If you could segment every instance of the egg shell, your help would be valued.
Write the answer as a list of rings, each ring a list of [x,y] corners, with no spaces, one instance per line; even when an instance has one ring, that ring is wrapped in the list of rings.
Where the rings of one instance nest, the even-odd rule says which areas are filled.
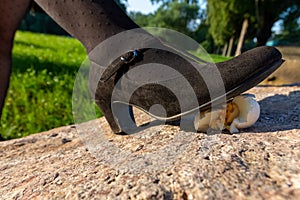
[[[238,96],[233,99],[233,102],[237,104],[239,108],[240,112],[239,116],[233,120],[231,126],[235,126],[237,128],[247,128],[253,125],[258,119],[260,115],[260,107],[258,103],[253,97],[253,95],[240,95],[242,96]]]
[[[207,132],[208,129],[211,128],[215,130],[222,130],[224,127],[225,115],[225,111],[226,110],[222,109],[217,110],[209,112],[201,113],[202,114],[197,114],[194,119],[194,126],[197,131],[203,132]]]

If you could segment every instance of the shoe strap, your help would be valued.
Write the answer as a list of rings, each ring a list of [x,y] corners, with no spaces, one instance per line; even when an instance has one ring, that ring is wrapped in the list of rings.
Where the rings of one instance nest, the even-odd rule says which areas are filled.
[[[122,55],[112,62],[105,70],[102,75],[100,79],[100,81],[105,82],[115,74],[121,67],[126,66],[135,62],[143,57],[143,52],[146,50],[144,49],[142,50],[136,50],[130,51]]]

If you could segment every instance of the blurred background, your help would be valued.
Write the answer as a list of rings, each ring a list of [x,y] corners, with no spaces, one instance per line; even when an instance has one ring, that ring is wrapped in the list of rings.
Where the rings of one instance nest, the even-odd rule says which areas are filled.
[[[300,0],[166,0],[115,0],[124,11],[141,27],[160,27],[173,29],[191,37],[204,47],[216,62],[224,61],[245,51],[255,47],[264,45],[275,46],[279,48],[287,61],[281,69],[264,81],[264,85],[283,85],[299,83],[300,79],[299,61],[300,51]],[[86,57],[86,53],[82,45],[75,39],[71,37],[48,16],[38,5],[32,2],[20,25],[19,30],[16,35],[13,53],[13,68],[10,86],[0,125],[0,140],[12,139],[47,130],[55,127],[72,124],[72,91],[75,77],[81,63]],[[97,111],[100,117],[102,112]]]
[[[203,45],[209,53],[215,53],[230,56],[245,50],[261,45],[280,46],[286,45],[291,46],[295,46],[300,44],[300,8],[300,0],[289,0],[285,1],[273,0],[142,0],[115,0],[129,16],[139,25],[143,27],[161,27],[173,29],[188,35]],[[28,11],[20,26],[20,30],[61,35],[68,35],[65,31],[56,24],[38,5],[33,2]]]

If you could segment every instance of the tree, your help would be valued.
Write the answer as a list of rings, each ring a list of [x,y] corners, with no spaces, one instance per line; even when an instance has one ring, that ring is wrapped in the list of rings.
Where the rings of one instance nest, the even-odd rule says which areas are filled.
[[[196,33],[199,29],[199,19],[203,17],[203,13],[200,9],[196,1],[191,1],[188,3],[181,1],[172,1],[162,0],[163,3],[160,6],[157,11],[153,14],[146,15],[139,12],[133,12],[129,13],[130,17],[139,25],[143,27],[147,26],[156,27],[169,28],[180,32],[186,34],[195,39],[196,36],[202,36],[200,33]]]
[[[150,22],[153,17],[154,17],[153,14],[147,14],[147,15],[140,12],[130,12],[129,15],[132,20],[141,27],[148,27],[150,26]]]
[[[198,16],[199,6],[196,4],[189,4],[181,2],[173,1],[174,2],[169,2],[160,6],[158,10],[155,12],[154,16],[150,19],[149,24],[151,26],[169,28],[173,29],[186,34],[190,35],[193,29],[195,29],[195,20],[196,20]]]
[[[237,56],[241,54],[241,51],[245,37],[248,27],[249,23],[249,19],[247,18],[245,18],[243,23],[241,31],[240,36],[237,47],[235,54],[235,56]]]
[[[251,17],[253,13],[254,4],[251,4],[251,1],[247,0],[207,0],[208,23],[210,27],[209,31],[212,36],[214,40],[216,45],[223,46],[224,44],[223,54],[228,56],[232,54],[231,53],[235,39],[238,38],[242,25],[250,21],[254,21]],[[240,43],[242,44],[244,36],[242,35]],[[242,33],[246,33],[247,30],[243,30]],[[249,26],[243,26],[247,28]]]
[[[295,9],[299,12],[294,12],[293,19],[294,19],[299,18],[300,14],[299,10],[300,8],[300,0],[287,0],[283,1],[279,0],[255,0],[256,8],[256,13],[258,24],[258,30],[256,35],[257,41],[257,46],[261,46],[266,44],[267,40],[271,37],[272,33],[272,28],[275,22],[285,17],[285,16],[281,15],[288,12]]]
[[[300,0],[288,0],[284,1],[278,0],[207,0],[208,24],[209,22],[210,27],[209,31],[217,45],[226,47],[224,50],[223,55],[227,50],[227,55],[229,55],[232,47],[231,44],[235,43],[235,41],[239,36],[240,40],[236,52],[237,56],[241,51],[242,44],[244,39],[252,40],[255,36],[257,39],[257,46],[261,46],[265,44],[272,34],[272,27],[277,20],[282,19],[285,21],[289,17],[288,21],[292,21],[299,18],[300,14]],[[294,23],[294,28],[297,23]]]
[[[281,41],[282,44],[287,45],[300,45],[300,25],[298,15],[299,17],[299,9],[293,8],[291,9],[289,9],[289,11],[283,14],[282,19],[282,31],[278,34],[274,36],[274,39],[280,41]]]

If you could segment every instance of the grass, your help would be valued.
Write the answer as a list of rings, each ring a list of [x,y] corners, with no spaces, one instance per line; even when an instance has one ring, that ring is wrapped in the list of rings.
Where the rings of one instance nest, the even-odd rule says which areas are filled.
[[[68,125],[73,123],[72,108],[72,94],[74,82],[77,72],[82,62],[86,57],[86,53],[84,47],[76,40],[72,38],[47,35],[18,31],[15,38],[15,42],[13,52],[13,66],[11,80],[7,98],[0,125],[0,134],[3,139],[10,139],[22,137],[30,134],[47,130],[64,125]],[[226,60],[226,58],[216,55],[211,56],[217,62]]]
[[[230,58],[219,55],[214,54],[210,54],[210,58],[211,57],[213,61],[217,63],[217,62],[221,62],[225,61],[229,59]]]
[[[0,132],[3,139],[9,139],[21,137],[37,132],[44,131],[56,127],[73,123],[72,110],[72,93],[74,81],[77,71],[82,62],[86,57],[85,48],[76,40],[71,38],[54,36],[25,32],[17,32],[13,52],[13,64],[11,80],[7,98],[0,125]]]

